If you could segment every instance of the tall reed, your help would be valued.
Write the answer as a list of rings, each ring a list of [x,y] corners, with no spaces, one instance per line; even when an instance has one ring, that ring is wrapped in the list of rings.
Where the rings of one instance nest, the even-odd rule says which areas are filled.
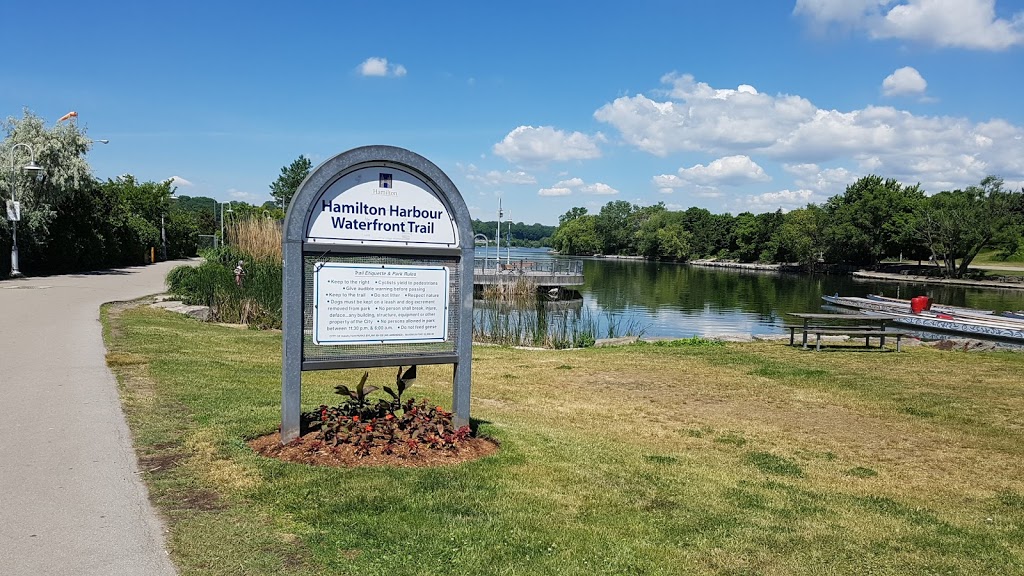
[[[268,260],[280,263],[283,261],[282,254],[282,235],[281,222],[274,219],[262,217],[249,217],[240,219],[230,223],[227,228],[228,242],[249,256],[252,260]]]
[[[538,297],[536,285],[529,279],[519,280],[485,288],[482,294],[483,299],[475,302],[473,336],[475,341],[515,346],[531,346],[555,348],[564,348],[592,346],[596,341],[597,323],[588,309],[569,309],[549,310],[544,300]]]

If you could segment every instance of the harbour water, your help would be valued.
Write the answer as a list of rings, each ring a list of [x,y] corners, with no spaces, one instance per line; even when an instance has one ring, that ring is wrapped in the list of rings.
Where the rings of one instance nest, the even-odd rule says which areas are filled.
[[[598,324],[598,337],[606,337],[609,324],[640,329],[646,337],[684,338],[694,336],[712,337],[728,334],[782,334],[787,313],[822,311],[822,294],[861,296],[871,293],[904,298],[920,295],[930,296],[936,302],[999,311],[1024,309],[1024,290],[971,288],[921,284],[897,284],[878,281],[859,281],[847,275],[815,275],[697,267],[671,263],[659,263],[628,259],[592,258],[583,261],[585,284],[578,289],[582,296],[582,307]],[[503,247],[501,258],[539,260],[553,258],[546,249],[513,248],[509,253]],[[478,247],[477,258],[485,255],[485,248]],[[493,246],[486,253],[494,260]]]

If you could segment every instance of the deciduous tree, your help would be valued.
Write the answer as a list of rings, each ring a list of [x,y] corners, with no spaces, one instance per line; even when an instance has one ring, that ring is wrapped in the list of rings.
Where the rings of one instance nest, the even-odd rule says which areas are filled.
[[[303,181],[311,171],[312,165],[311,161],[302,154],[297,159],[287,166],[282,167],[280,176],[270,185],[270,191],[272,196],[277,204],[281,209],[286,211],[290,204],[292,198]]]
[[[917,241],[912,231],[915,213],[925,196],[918,185],[906,186],[893,179],[883,179],[875,174],[861,178],[847,187],[844,193],[830,198],[823,208],[827,216],[826,237],[830,261],[873,265],[888,257],[898,256],[905,248],[912,247]]]
[[[975,257],[985,248],[1015,243],[1021,234],[1024,223],[1024,194],[1004,190],[1002,180],[992,175],[982,180],[979,186],[971,186],[964,190],[944,191],[924,200],[918,212],[914,224],[915,233],[929,248],[937,265],[942,267],[945,275],[951,277],[962,277]]]

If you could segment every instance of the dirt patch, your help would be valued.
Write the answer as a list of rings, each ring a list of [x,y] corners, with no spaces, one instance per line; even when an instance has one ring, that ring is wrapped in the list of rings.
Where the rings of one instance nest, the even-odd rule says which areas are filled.
[[[160,453],[139,457],[139,468],[145,472],[151,472],[165,471],[174,468],[183,457],[183,455],[174,453]]]
[[[177,500],[178,508],[181,509],[205,511],[216,511],[224,509],[226,507],[221,501],[219,495],[214,492],[207,490],[197,490],[184,491]]]
[[[452,465],[478,459],[496,453],[499,447],[496,441],[488,438],[471,438],[460,444],[457,451],[441,450],[422,448],[415,454],[410,454],[399,448],[391,455],[382,454],[376,450],[365,456],[356,455],[354,446],[349,445],[331,446],[315,439],[315,433],[308,433],[292,443],[282,446],[280,442],[280,434],[276,432],[248,441],[249,446],[258,454],[284,461],[318,466],[341,467],[432,467]]]

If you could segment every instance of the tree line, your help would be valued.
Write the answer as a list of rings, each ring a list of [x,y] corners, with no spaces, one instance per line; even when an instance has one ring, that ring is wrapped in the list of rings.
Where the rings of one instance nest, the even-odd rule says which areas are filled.
[[[663,203],[641,207],[622,200],[607,203],[598,214],[589,214],[585,208],[576,207],[559,217],[559,225],[551,239],[551,246],[562,254],[577,255],[609,254],[645,256],[650,259],[684,261],[699,258],[724,258],[747,262],[799,263],[809,268],[826,264],[875,265],[887,259],[932,260],[946,276],[961,277],[981,250],[994,247],[1009,255],[1018,252],[1024,231],[1024,191],[1006,190],[1002,179],[989,175],[977,185],[927,196],[919,185],[910,186],[875,175],[864,176],[821,205],[812,204],[789,212],[714,214],[703,208],[692,207],[682,211],[668,210]]]
[[[538,223],[530,224],[502,221],[501,226],[501,245],[506,245],[511,239],[511,245],[527,247],[543,247],[551,245],[552,236],[556,230],[555,226],[542,225]],[[487,237],[489,243],[494,244],[498,224],[497,220],[491,221],[482,221],[475,218],[472,222],[474,235],[481,234]]]
[[[172,181],[140,181],[130,174],[103,181],[94,177],[85,156],[94,142],[74,123],[47,126],[43,119],[26,110],[21,118],[9,118],[2,123],[7,135],[0,144],[0,206],[16,198],[20,206],[20,220],[16,223],[20,270],[29,274],[72,272],[146,263],[153,259],[174,259],[196,255],[203,235],[220,235],[221,215],[218,202],[214,198],[177,196]],[[223,210],[229,218],[262,217],[283,218],[283,211],[272,203],[256,206],[243,202],[228,202]],[[0,214],[0,278],[10,275],[13,224],[2,210]],[[33,160],[43,169],[34,173],[20,169]]]

